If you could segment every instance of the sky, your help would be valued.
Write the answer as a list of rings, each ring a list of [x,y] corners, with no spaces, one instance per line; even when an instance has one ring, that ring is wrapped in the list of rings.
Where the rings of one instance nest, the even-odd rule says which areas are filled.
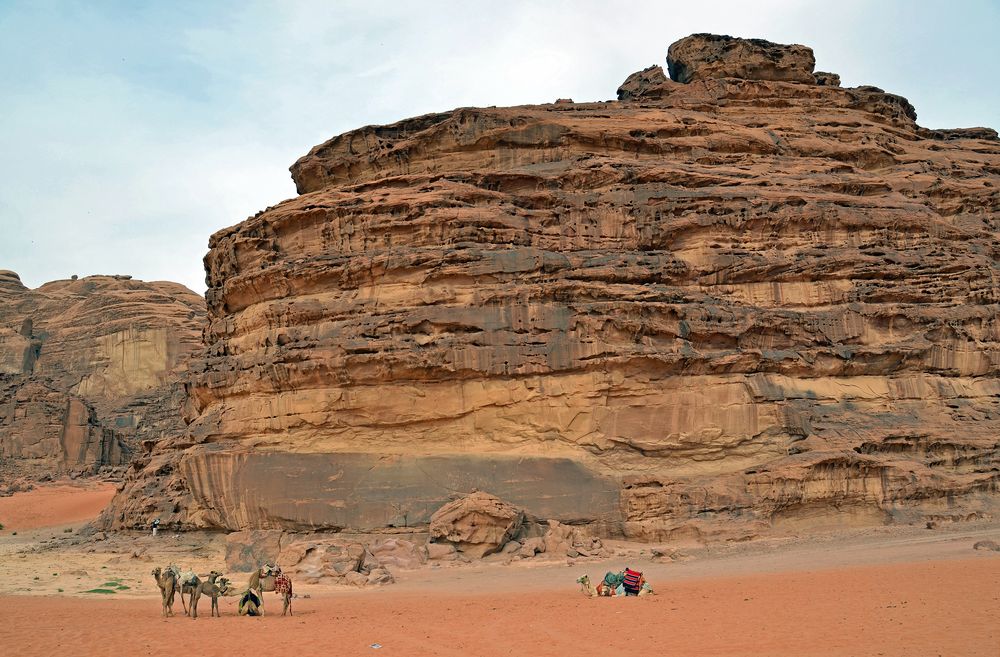
[[[347,130],[455,107],[544,103],[568,96],[579,102],[611,99],[627,75],[652,64],[664,64],[669,43],[695,32],[711,32],[812,46],[819,70],[840,73],[844,87],[869,83],[909,98],[925,127],[1000,126],[1000,0],[742,1],[519,1],[404,2],[203,0],[187,2],[0,0],[0,268],[17,271],[28,288],[74,275],[129,274],[142,280],[174,280],[203,295],[205,288],[202,260],[211,234],[296,194],[287,168],[313,146]]]

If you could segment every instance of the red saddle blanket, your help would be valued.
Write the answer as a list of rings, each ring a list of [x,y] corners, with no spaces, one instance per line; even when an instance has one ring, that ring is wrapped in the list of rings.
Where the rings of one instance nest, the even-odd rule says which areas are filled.
[[[624,572],[624,577],[623,586],[626,592],[632,594],[637,594],[641,588],[643,576],[641,572],[627,568]]]
[[[292,590],[292,585],[291,580],[288,576],[281,574],[275,576],[275,592],[279,594],[291,594]]]

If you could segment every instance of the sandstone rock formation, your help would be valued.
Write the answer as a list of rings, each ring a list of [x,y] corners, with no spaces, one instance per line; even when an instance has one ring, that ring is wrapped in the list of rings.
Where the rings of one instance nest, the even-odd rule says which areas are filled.
[[[357,586],[366,586],[390,584],[394,581],[392,571],[418,568],[427,561],[427,553],[422,547],[409,540],[399,537],[384,537],[368,539],[361,537],[346,538],[335,535],[299,535],[287,534],[279,530],[233,532],[226,537],[226,564],[228,569],[238,572],[251,572],[265,563],[278,564],[282,569],[304,583],[328,583]]]
[[[637,99],[645,95],[652,88],[661,85],[668,81],[661,66],[655,65],[632,74],[622,83],[617,90],[617,96],[620,101]]]
[[[1,271],[0,280],[0,477],[41,475],[69,471],[91,472],[100,467],[126,464],[142,439],[153,441],[166,431],[177,433],[183,426],[180,409],[184,394],[177,384],[179,366],[199,344],[204,315],[204,300],[177,283],[135,281],[126,276],[98,276],[51,282],[35,290],[26,289],[15,272]]]
[[[607,557],[610,553],[604,548],[600,539],[586,534],[578,528],[563,524],[554,520],[550,520],[540,547],[527,540],[519,551],[521,556],[530,557],[537,553],[543,553],[551,557]]]
[[[538,517],[649,540],[727,538],[845,523],[932,522],[996,514],[1000,484],[1000,269],[1000,142],[988,128],[949,131],[921,129],[908,101],[874,87],[842,88],[813,76],[813,57],[805,47],[697,36],[671,47],[672,79],[629,86],[627,101],[456,110],[355,130],[317,146],[291,167],[299,195],[212,236],[208,256],[208,329],[189,384],[188,427],[145,456],[104,518],[109,528],[142,525],[154,514],[190,527],[320,529],[418,526],[454,494],[486,490]]]
[[[708,34],[695,34],[673,43],[668,50],[667,61],[671,79],[681,83],[718,78],[737,78],[741,79],[812,83],[816,82],[813,73],[815,60],[812,49],[799,45],[783,45],[760,39],[746,39]]]
[[[474,558],[479,558],[498,551],[518,532],[524,519],[524,513],[512,505],[490,494],[478,491],[446,504],[433,514],[430,520],[430,535],[432,540],[439,543],[450,543],[457,551]]]
[[[816,82],[819,85],[840,87],[841,83],[840,77],[838,74],[826,72],[816,72],[814,75]]]

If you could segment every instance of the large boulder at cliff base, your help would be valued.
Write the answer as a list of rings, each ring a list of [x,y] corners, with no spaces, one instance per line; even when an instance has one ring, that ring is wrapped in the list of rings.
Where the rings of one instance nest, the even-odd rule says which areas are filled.
[[[751,80],[816,83],[813,73],[815,61],[812,49],[801,45],[783,45],[760,39],[748,39],[708,34],[695,34],[673,43],[668,49],[667,60],[670,79],[682,83],[718,78],[735,78]]]
[[[430,524],[430,535],[432,540],[439,543],[448,543],[455,546],[456,550],[472,558],[479,558],[498,551],[518,532],[524,519],[524,515],[522,511],[492,495],[484,492],[476,492],[446,504],[432,516]]]

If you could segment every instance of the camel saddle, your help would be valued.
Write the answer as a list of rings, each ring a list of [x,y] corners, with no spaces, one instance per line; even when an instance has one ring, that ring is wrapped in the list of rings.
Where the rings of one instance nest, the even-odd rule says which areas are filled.
[[[275,575],[275,592],[278,594],[291,594],[292,588],[291,579],[286,575],[280,573]]]
[[[623,587],[627,595],[638,595],[643,583],[643,576],[642,572],[632,570],[631,568],[626,568],[624,572]]]

